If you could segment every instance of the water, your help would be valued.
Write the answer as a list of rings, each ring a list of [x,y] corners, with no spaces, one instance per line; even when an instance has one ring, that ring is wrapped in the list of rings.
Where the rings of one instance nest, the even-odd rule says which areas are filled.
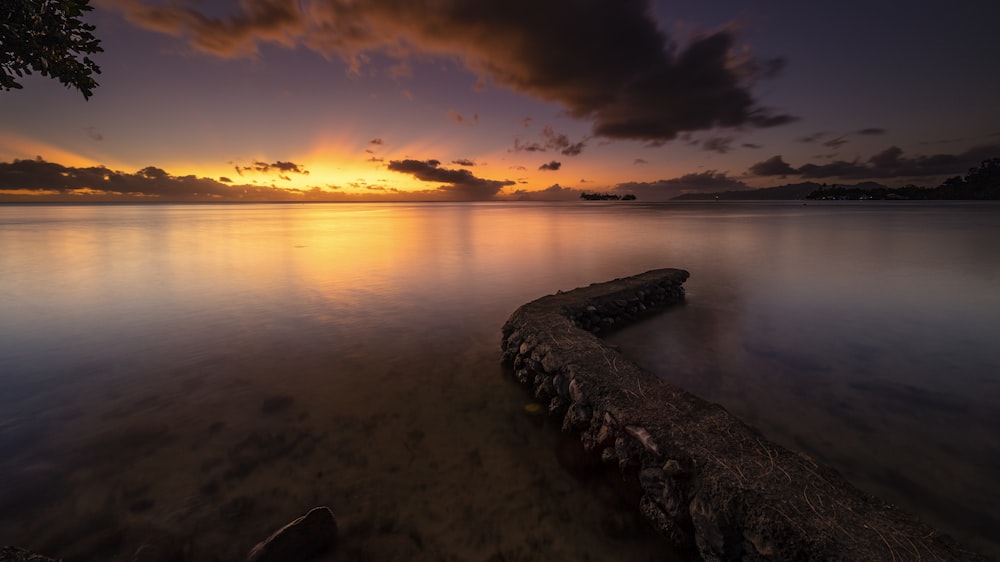
[[[1000,254],[992,248],[1000,233],[1000,207],[960,205],[618,204],[468,204],[140,205],[0,206],[0,544],[16,544],[74,560],[127,560],[144,543],[197,560],[240,560],[258,539],[315,505],[330,505],[340,519],[343,543],[327,560],[663,559],[666,546],[649,532],[617,492],[614,476],[581,477],[566,469],[568,444],[553,428],[524,409],[530,398],[498,366],[500,325],[517,306],[545,294],[666,266],[691,270],[688,303],[614,336],[615,343],[646,367],[726,407],[786,446],[837,466],[851,481],[921,515],[982,549],[999,552],[997,515],[1000,411],[1000,290]]]

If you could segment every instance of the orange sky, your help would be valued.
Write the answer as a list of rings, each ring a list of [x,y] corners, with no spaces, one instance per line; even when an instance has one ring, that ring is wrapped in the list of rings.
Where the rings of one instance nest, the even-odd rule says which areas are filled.
[[[868,7],[859,19],[860,2],[806,8],[728,1],[705,6],[698,2],[595,2],[584,7],[566,0],[544,5],[472,2],[462,10],[373,0],[350,10],[325,0],[263,2],[162,4],[140,0],[99,0],[88,17],[102,43],[100,84],[90,101],[52,80],[33,75],[22,80],[25,89],[0,93],[0,191],[44,194],[51,190],[105,189],[73,180],[62,186],[43,184],[22,166],[17,175],[2,164],[37,158],[63,167],[67,179],[83,176],[74,169],[101,166],[126,178],[152,165],[174,179],[193,175],[219,183],[215,198],[260,187],[262,197],[286,189],[336,193],[343,198],[500,198],[521,195],[573,198],[581,191],[637,191],[646,199],[665,199],[685,192],[756,188],[804,181],[932,185],[1000,152],[1000,117],[993,107],[1000,93],[998,74],[981,72],[1000,52],[975,29],[991,19],[950,4],[932,3],[903,13]],[[160,177],[153,198],[181,197],[177,182],[167,187]],[[143,190],[143,181],[119,183]],[[928,43],[928,32],[943,39]]]

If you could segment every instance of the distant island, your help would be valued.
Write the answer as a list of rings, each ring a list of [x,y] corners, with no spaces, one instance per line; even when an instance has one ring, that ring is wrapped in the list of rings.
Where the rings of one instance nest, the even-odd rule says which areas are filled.
[[[638,199],[635,194],[627,194],[621,195],[609,193],[591,193],[586,191],[580,194],[580,198],[584,200],[594,201],[595,200],[603,201],[610,200],[616,200],[629,201]]]
[[[982,161],[979,167],[970,169],[968,175],[950,177],[937,187],[924,187],[909,185],[897,188],[891,188],[876,182],[863,182],[851,185],[843,184],[830,185],[813,182],[790,184],[768,188],[729,191],[709,193],[686,193],[671,199],[676,201],[733,200],[938,200],[1000,200],[1000,157]]]

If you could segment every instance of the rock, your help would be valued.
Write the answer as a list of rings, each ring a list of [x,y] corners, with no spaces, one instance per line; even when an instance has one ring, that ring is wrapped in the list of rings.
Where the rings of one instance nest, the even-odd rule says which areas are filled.
[[[337,535],[337,524],[335,516],[327,506],[313,508],[305,515],[289,523],[255,546],[248,554],[247,562],[294,562],[306,560],[333,545]]]
[[[37,554],[31,552],[17,547],[6,546],[0,548],[0,562],[60,562],[60,560],[47,557]]]

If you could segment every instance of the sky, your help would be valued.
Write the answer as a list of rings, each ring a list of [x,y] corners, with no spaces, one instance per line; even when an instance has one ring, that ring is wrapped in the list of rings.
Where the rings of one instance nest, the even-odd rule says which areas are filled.
[[[934,186],[1000,154],[1000,72],[996,72],[1000,50],[994,22],[1000,21],[1000,3],[966,0],[905,3],[877,0],[812,3],[778,0],[500,0],[92,0],[95,9],[86,16],[105,50],[93,57],[103,70],[90,100],[46,77],[26,76],[21,90],[0,91],[0,201],[83,200],[430,200],[577,199],[581,191],[636,194],[640,200],[665,200],[683,193],[750,189],[802,182]]]

